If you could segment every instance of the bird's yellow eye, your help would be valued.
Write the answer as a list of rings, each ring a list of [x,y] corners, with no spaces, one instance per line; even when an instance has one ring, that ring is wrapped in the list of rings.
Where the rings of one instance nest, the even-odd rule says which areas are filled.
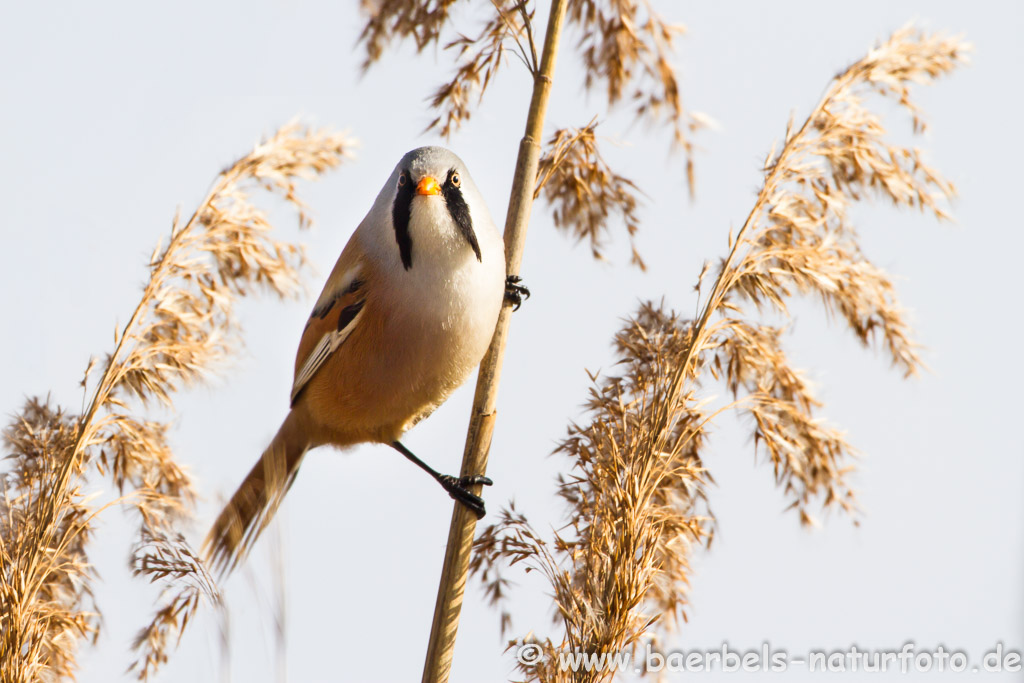
[[[406,175],[405,172],[402,172],[399,177],[398,182],[398,186],[401,187],[405,186],[407,184],[408,180]]]
[[[461,185],[461,178],[457,172],[452,174],[451,178],[451,182],[453,186],[458,187]]]

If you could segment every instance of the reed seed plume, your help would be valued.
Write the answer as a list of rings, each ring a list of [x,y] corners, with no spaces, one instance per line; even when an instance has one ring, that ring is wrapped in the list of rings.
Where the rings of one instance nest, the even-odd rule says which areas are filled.
[[[445,45],[445,49],[455,50],[457,54],[455,60],[458,65],[452,78],[437,89],[429,100],[431,107],[441,113],[427,125],[427,130],[438,129],[440,134],[447,138],[471,117],[473,107],[478,106],[493,78],[502,64],[507,43],[514,43],[517,56],[532,74],[538,73],[539,65],[532,29],[533,12],[527,9],[527,1],[492,0],[494,12],[474,38],[463,34]]]
[[[87,554],[92,531],[92,512],[89,501],[77,482],[61,492],[52,486],[71,458],[79,429],[77,419],[43,399],[29,399],[2,433],[8,464],[2,478],[3,497],[0,501],[0,682],[15,683],[73,678],[79,642],[84,639],[95,641],[100,629],[100,617],[92,596],[91,582],[95,575]],[[74,476],[81,475],[81,463],[72,463]]]
[[[585,71],[585,88],[591,89],[603,83],[610,107],[624,101],[632,103],[637,118],[656,123],[665,123],[671,128],[675,142],[684,150],[690,193],[694,192],[694,171],[692,157],[692,136],[703,124],[705,117],[691,114],[683,107],[679,84],[679,75],[672,63],[674,43],[686,30],[684,25],[668,23],[654,8],[650,2],[633,0],[582,0],[570,3],[568,19],[578,26],[580,37],[578,46]]]
[[[621,374],[600,379],[592,386],[586,410],[597,417],[585,425],[571,424],[568,437],[557,450],[570,458],[571,472],[559,480],[559,493],[567,504],[570,519],[549,545],[521,514],[504,510],[501,522],[486,528],[477,541],[472,569],[480,574],[493,601],[499,603],[509,592],[500,564],[523,562],[551,579],[557,615],[566,630],[564,643],[539,642],[551,654],[562,648],[591,652],[616,651],[629,644],[631,634],[644,630],[647,617],[639,608],[646,602],[659,614],[682,614],[690,545],[707,541],[713,532],[713,520],[707,508],[704,487],[708,479],[700,457],[708,417],[692,391],[684,399],[668,403],[672,389],[671,373],[688,350],[688,333],[677,317],[648,304],[615,337],[616,354]]]
[[[251,191],[261,188],[276,194],[297,208],[301,225],[309,225],[309,216],[296,194],[296,180],[314,178],[342,161],[352,143],[342,134],[302,129],[291,123],[255,147],[253,151],[221,172],[193,214],[185,220],[175,217],[167,240],[157,245],[149,261],[149,276],[138,305],[123,328],[115,330],[114,347],[100,362],[90,362],[82,382],[89,397],[82,415],[69,415],[46,400],[31,399],[3,434],[10,466],[4,473],[0,526],[0,683],[72,678],[78,641],[99,633],[99,611],[91,603],[92,569],[87,555],[95,517],[109,506],[97,507],[83,491],[85,481],[109,476],[121,496],[118,501],[138,514],[140,540],[133,553],[134,570],[155,580],[174,580],[179,590],[136,643],[140,658],[134,669],[144,679],[165,659],[169,633],[179,632],[194,613],[200,594],[217,600],[215,588],[196,556],[174,529],[191,511],[195,494],[188,474],[177,460],[167,439],[168,423],[139,416],[152,402],[172,410],[172,394],[222,366],[240,343],[232,307],[238,298],[258,289],[284,297],[297,293],[304,253],[297,245],[272,238],[268,216],[250,202]]]
[[[630,238],[631,246],[631,263],[642,269],[647,269],[633,241],[641,223],[637,214],[640,191],[634,182],[616,173],[599,153],[595,131],[597,123],[593,120],[584,127],[577,129],[559,129],[552,135],[540,160],[535,198],[543,194],[551,208],[555,226],[569,232],[579,241],[588,241],[595,259],[603,260],[604,242],[611,232],[613,223],[621,222]]]
[[[534,77],[540,71],[532,25],[533,13],[527,0],[491,0],[491,13],[476,32],[466,33],[459,31],[444,44],[444,49],[455,51],[456,69],[450,79],[435,89],[429,100],[430,106],[439,113],[427,126],[427,131],[436,129],[447,138],[469,120],[504,61],[508,47],[514,46],[514,52]],[[362,9],[366,19],[359,39],[365,46],[364,71],[383,56],[385,47],[394,39],[412,39],[418,51],[440,42],[447,26],[452,23],[451,11],[457,0],[432,0],[426,3],[415,0],[363,0]]]
[[[134,576],[146,576],[151,583],[163,584],[167,597],[146,626],[137,633],[132,646],[137,656],[128,669],[128,673],[134,673],[139,680],[146,680],[168,661],[169,655],[176,646],[189,622],[197,613],[204,600],[220,612],[225,609],[219,589],[200,558],[181,534],[144,528],[132,552],[132,571]]]
[[[946,218],[944,204],[954,193],[952,185],[926,164],[920,151],[894,144],[865,100],[874,94],[893,100],[910,114],[914,130],[922,130],[923,118],[909,96],[911,84],[927,84],[964,62],[968,46],[956,38],[926,35],[905,27],[833,79],[819,103],[800,127],[788,126],[781,148],[770,153],[765,163],[763,185],[742,227],[730,240],[695,319],[684,319],[653,304],[643,304],[615,338],[620,373],[594,378],[583,424],[573,424],[557,451],[571,459],[571,475],[560,480],[560,492],[568,506],[568,524],[548,542],[512,507],[478,538],[473,566],[497,604],[508,598],[507,564],[520,564],[541,571],[551,584],[555,616],[564,629],[561,639],[527,637],[550,655],[520,669],[528,681],[605,681],[612,671],[571,672],[557,668],[557,651],[619,652],[665,632],[685,608],[690,551],[713,538],[714,520],[707,506],[708,473],[701,457],[711,420],[723,411],[734,410],[750,419],[755,449],[768,455],[775,479],[804,523],[813,523],[812,505],[855,512],[855,499],[847,481],[852,451],[843,434],[819,418],[820,404],[781,347],[782,328],[758,319],[762,307],[788,315],[787,301],[797,294],[817,297],[865,345],[879,345],[906,376],[921,368],[921,360],[890,278],[861,251],[847,208],[858,199],[879,198]],[[717,407],[702,400],[702,385],[720,381],[729,390],[731,400]],[[699,277],[698,292],[712,269],[707,264]]]
[[[366,17],[366,21],[360,35],[359,41],[365,44],[366,56],[362,65],[365,70],[380,58],[393,38],[413,38],[419,52],[429,45],[438,41],[442,30],[448,20],[450,9],[458,0],[361,0],[361,10]]]

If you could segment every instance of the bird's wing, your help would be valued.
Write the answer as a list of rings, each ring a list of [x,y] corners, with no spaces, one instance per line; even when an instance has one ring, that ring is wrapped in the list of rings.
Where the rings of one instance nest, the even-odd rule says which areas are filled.
[[[369,287],[367,267],[347,248],[342,254],[326,284],[324,290],[312,312],[301,338],[296,359],[295,373],[291,395],[291,403],[293,407],[302,391],[331,355],[339,348],[358,326],[363,316]]]

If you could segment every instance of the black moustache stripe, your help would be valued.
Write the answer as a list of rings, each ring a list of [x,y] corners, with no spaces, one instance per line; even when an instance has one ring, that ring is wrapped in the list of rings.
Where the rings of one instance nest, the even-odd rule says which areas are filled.
[[[409,229],[409,225],[411,209],[411,204],[415,191],[409,170],[404,170],[405,183],[399,185],[392,209],[393,224],[403,266],[407,271],[412,265],[412,241]]]
[[[412,240],[409,228],[412,201],[415,195],[414,183],[408,170],[404,170],[405,182],[398,187],[392,210],[393,225],[402,263],[406,271],[412,267]],[[482,256],[478,240],[473,228],[470,210],[460,188],[453,183],[452,179],[456,172],[454,168],[449,170],[446,180],[441,189],[449,214],[460,232],[472,249],[478,260],[482,262]]]
[[[445,199],[448,211],[460,232],[472,248],[478,260],[482,262],[481,250],[473,227],[469,208],[459,187],[452,182],[453,176],[456,172],[454,168],[449,170],[446,180],[442,188],[442,193]]]

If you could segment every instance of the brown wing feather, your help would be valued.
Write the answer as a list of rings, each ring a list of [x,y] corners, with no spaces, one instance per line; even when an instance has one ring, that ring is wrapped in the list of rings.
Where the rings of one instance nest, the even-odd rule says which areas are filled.
[[[351,240],[337,262],[308,320],[299,344],[295,362],[292,399],[294,405],[305,386],[324,363],[329,355],[342,343],[358,321],[358,317],[366,300],[368,285],[368,274],[351,246]]]

